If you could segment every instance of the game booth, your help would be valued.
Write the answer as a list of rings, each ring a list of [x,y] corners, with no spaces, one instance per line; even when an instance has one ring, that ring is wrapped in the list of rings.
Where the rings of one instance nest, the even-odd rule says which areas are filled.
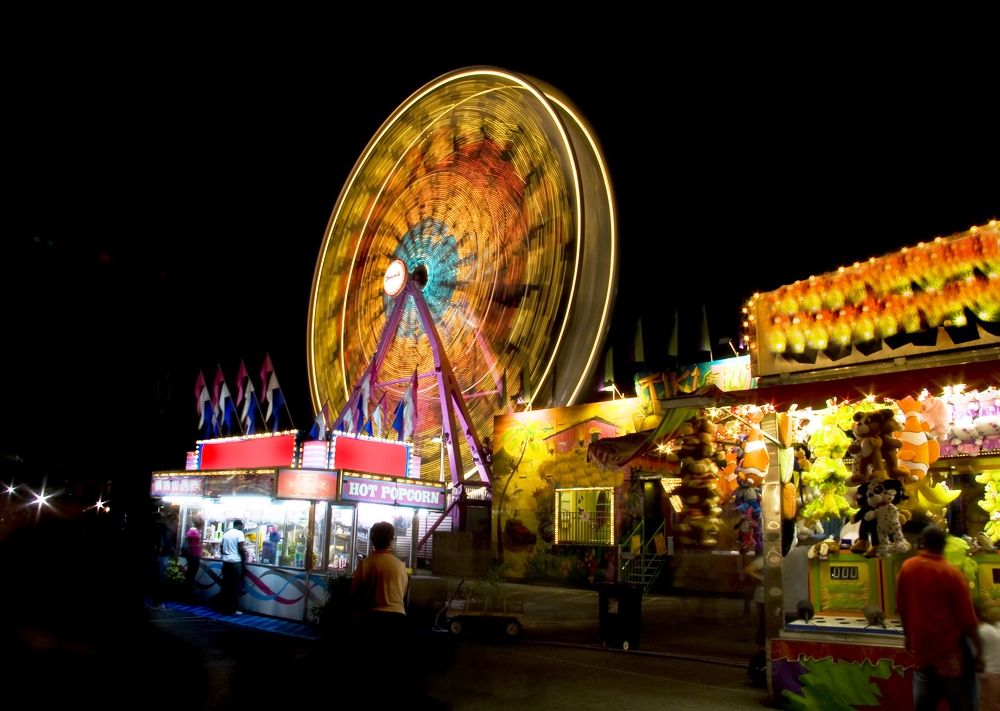
[[[760,493],[768,687],[775,702],[786,708],[912,708],[913,660],[905,650],[903,632],[895,606],[895,584],[902,562],[914,554],[919,529],[933,523],[950,532],[946,558],[966,576],[971,596],[1000,603],[1000,507],[996,506],[1000,479],[1000,250],[995,222],[951,238],[938,240],[752,297],[743,311],[759,388],[743,398],[767,409],[760,423],[768,464]],[[790,546],[793,527],[802,546]]]
[[[244,593],[240,595],[239,609],[297,621],[307,620],[311,606],[322,603],[329,575],[352,574],[358,557],[370,554],[367,532],[371,525],[385,519],[398,529],[393,552],[413,568],[419,555],[427,555],[428,541],[417,551],[418,538],[437,523],[437,530],[450,530],[449,520],[438,521],[446,506],[447,493],[443,484],[410,478],[411,456],[409,443],[335,431],[325,440],[303,441],[300,432],[286,432],[198,441],[196,451],[189,453],[186,470],[153,472],[150,494],[174,508],[178,551],[185,532],[193,527],[201,532],[203,549],[194,589],[198,599],[208,602],[221,590],[221,538],[235,519],[242,519],[247,540]]]

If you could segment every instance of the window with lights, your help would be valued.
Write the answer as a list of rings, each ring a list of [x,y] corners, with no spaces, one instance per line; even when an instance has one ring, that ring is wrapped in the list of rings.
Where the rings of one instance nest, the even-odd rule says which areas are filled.
[[[615,545],[614,519],[614,489],[610,487],[590,487],[584,488],[555,489],[555,544],[576,544]]]

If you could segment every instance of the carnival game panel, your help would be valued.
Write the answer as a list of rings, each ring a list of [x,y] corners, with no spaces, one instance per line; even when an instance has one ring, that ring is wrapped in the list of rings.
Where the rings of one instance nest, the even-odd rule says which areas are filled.
[[[981,554],[973,557],[977,564],[977,582],[973,593],[982,599],[991,601],[996,605],[1000,606],[1000,554]]]
[[[779,708],[800,711],[804,709],[880,709],[886,711],[911,711],[913,707],[912,693],[914,664],[912,657],[900,645],[879,644],[875,641],[856,644],[817,639],[813,640],[772,639],[769,644],[769,687]]]
[[[904,561],[916,554],[916,549],[911,549],[908,553],[895,555],[881,561],[881,579],[883,603],[883,608],[887,616],[894,617],[899,615],[895,606],[896,594],[896,585],[901,567]]]
[[[815,615],[863,615],[865,605],[872,604],[881,606],[878,564],[876,559],[864,558],[861,554],[832,554],[828,560],[813,559],[810,563],[810,600],[814,607]]]

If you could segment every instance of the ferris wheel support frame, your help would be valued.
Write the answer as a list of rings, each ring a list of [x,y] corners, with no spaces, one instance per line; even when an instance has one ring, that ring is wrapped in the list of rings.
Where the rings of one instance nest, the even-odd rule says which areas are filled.
[[[462,473],[462,460],[458,440],[454,435],[460,425],[481,480],[489,486],[492,482],[492,472],[452,367],[419,284],[413,277],[409,276],[403,289],[393,298],[392,307],[379,339],[375,355],[353,389],[350,397],[340,413],[337,421],[342,421],[351,408],[356,408],[364,379],[376,380],[402,318],[407,297],[413,298],[422,325],[429,339],[434,358],[435,372],[442,411],[442,448],[446,447],[453,485],[460,486],[465,483]],[[359,428],[364,424],[358,423]]]

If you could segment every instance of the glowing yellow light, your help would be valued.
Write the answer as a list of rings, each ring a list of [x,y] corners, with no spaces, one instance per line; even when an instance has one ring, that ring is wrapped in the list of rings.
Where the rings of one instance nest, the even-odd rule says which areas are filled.
[[[841,273],[845,272],[846,271],[845,267],[842,266],[838,268],[838,272]]]
[[[978,231],[978,227],[976,226],[972,226],[970,229],[971,233],[972,231],[973,233]]]
[[[993,227],[997,225],[997,220],[992,220],[989,222],[989,226]]]
[[[858,268],[860,267],[860,263],[858,262],[856,262],[852,265],[856,268]]]
[[[755,292],[754,295],[754,299],[758,299],[760,298],[760,294],[759,292]]]

